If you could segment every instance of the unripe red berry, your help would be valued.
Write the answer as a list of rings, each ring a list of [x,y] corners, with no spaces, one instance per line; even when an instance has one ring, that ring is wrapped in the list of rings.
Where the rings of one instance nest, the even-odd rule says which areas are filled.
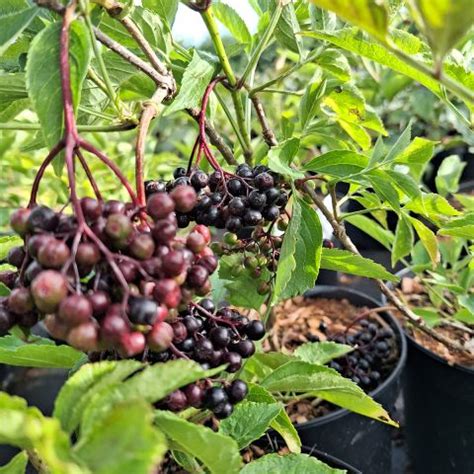
[[[150,258],[153,256],[155,249],[155,244],[150,234],[139,234],[132,238],[128,248],[130,255],[140,260],[145,260]]]
[[[45,231],[49,232],[55,230],[59,222],[59,218],[57,214],[51,209],[45,206],[37,206],[29,213],[27,225],[30,232],[38,231]]]
[[[89,322],[78,325],[69,331],[67,338],[67,340],[70,345],[78,349],[86,352],[96,350],[98,346],[98,330],[94,323]]]
[[[112,305],[108,310],[106,315],[102,321],[100,331],[101,337],[106,343],[114,345],[119,342],[122,335],[126,334],[130,332],[130,328],[126,320],[122,317],[119,305]]]
[[[187,278],[187,282],[189,286],[196,289],[202,287],[206,282],[209,276],[209,273],[206,268],[200,265],[193,265],[188,271]]]
[[[161,352],[167,350],[170,346],[172,342],[174,334],[173,329],[170,324],[163,321],[155,324],[147,335],[146,339],[147,343],[151,350],[157,352]]]
[[[27,249],[30,256],[34,258],[37,258],[39,250],[44,245],[51,240],[55,240],[51,234],[36,234],[27,239]]]
[[[197,232],[201,234],[204,238],[207,244],[209,244],[211,241],[211,237],[212,239],[211,233],[209,227],[206,226],[201,224],[198,224],[193,228],[193,232]]]
[[[43,245],[42,245],[38,251],[38,255],[37,260],[43,267],[48,268],[59,269],[66,263],[70,256],[70,251],[68,246],[63,242],[56,239],[50,239]]]
[[[110,238],[115,242],[125,245],[127,239],[129,238],[133,231],[133,226],[131,220],[126,216],[122,214],[112,214],[107,217],[105,228],[105,232],[109,238]]]
[[[29,289],[25,288],[17,288],[12,291],[8,297],[8,309],[12,312],[19,315],[28,313],[33,310],[34,304],[32,296]]]
[[[10,217],[10,224],[12,228],[15,232],[21,236],[23,236],[27,233],[28,229],[28,224],[27,224],[30,213],[30,209],[20,208],[13,212]]]
[[[194,209],[196,205],[197,201],[197,197],[196,192],[192,186],[182,185],[173,189],[170,194],[175,204],[175,207],[178,212],[187,213]]]
[[[59,303],[66,297],[68,290],[67,281],[64,275],[54,270],[46,270],[39,273],[31,283],[31,291],[36,307],[41,311],[45,313],[51,313],[57,310]]]
[[[103,213],[106,217],[110,215],[111,214],[123,214],[125,211],[125,205],[126,204],[121,201],[115,200],[109,200],[105,202],[104,206]]]
[[[166,219],[161,219],[156,222],[152,230],[152,235],[155,241],[160,244],[166,244],[172,240],[176,236],[177,230],[177,225],[174,223]]]
[[[169,253],[162,257],[162,269],[166,276],[170,277],[174,277],[178,275],[184,271],[186,263],[184,259],[183,252],[178,250],[174,250],[169,252]]]
[[[25,251],[23,247],[17,246],[19,247],[14,247],[10,249],[7,256],[7,260],[9,264],[18,268],[20,268],[24,260],[25,256]]]
[[[138,332],[131,332],[123,334],[120,338],[119,348],[119,352],[122,357],[131,357],[139,354],[143,352],[145,348],[146,342],[145,337],[142,333]]]
[[[87,296],[91,304],[92,308],[92,313],[94,317],[98,318],[104,315],[111,303],[109,295],[105,292],[100,290],[96,290]]]
[[[191,232],[188,236],[186,242],[187,247],[192,251],[197,254],[199,253],[207,246],[206,241],[204,237],[201,233],[195,232]]]
[[[92,316],[92,306],[88,298],[82,295],[77,294],[73,294],[64,299],[60,304],[58,314],[62,321],[70,326],[74,326],[88,322]]]
[[[218,260],[216,256],[214,255],[207,255],[199,259],[198,264],[203,267],[211,274],[217,269],[218,265]]]
[[[169,308],[174,308],[178,307],[181,300],[181,293],[179,285],[172,279],[162,279],[157,282],[154,289],[154,298],[159,302],[163,304]]]
[[[55,314],[50,314],[45,317],[43,321],[46,328],[49,333],[53,338],[64,341],[66,340],[69,331],[69,327],[60,320]]]
[[[100,261],[101,255],[99,249],[97,245],[91,242],[84,242],[79,244],[76,255],[76,261],[79,266],[86,267],[90,267],[96,264]]]
[[[173,200],[168,194],[164,193],[155,193],[150,196],[147,201],[147,205],[146,209],[148,214],[155,220],[162,219],[164,218],[174,211],[175,207],[175,204]]]
[[[98,219],[102,215],[103,206],[101,202],[94,199],[90,197],[85,197],[81,199],[80,203],[84,216],[88,222],[92,222]]]

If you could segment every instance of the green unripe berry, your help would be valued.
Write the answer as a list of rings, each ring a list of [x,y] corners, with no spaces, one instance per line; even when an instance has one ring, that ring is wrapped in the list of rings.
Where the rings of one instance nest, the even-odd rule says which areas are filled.
[[[224,242],[230,246],[233,246],[237,244],[238,240],[238,236],[234,233],[230,232],[226,232],[224,235]]]

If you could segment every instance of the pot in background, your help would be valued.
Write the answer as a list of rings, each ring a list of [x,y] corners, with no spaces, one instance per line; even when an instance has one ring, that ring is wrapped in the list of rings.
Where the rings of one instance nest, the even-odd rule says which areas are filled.
[[[417,474],[445,474],[449,473],[470,474],[474,473],[474,369],[456,365],[452,366],[439,356],[420,345],[407,333],[408,355],[403,391],[405,408],[405,433],[410,456]],[[400,277],[407,276],[410,272],[406,269],[396,275]]]
[[[394,428],[372,419],[348,411],[344,409],[339,409],[322,417],[295,426],[304,446],[312,446],[338,458],[342,458],[365,474],[387,474],[391,472],[392,457],[392,437]],[[398,341],[400,353],[398,362],[391,375],[378,387],[369,394],[384,407],[388,412],[393,414],[395,410],[395,403],[399,395],[401,387],[401,379],[406,357],[406,341],[402,330],[397,320],[391,315],[387,313],[378,313],[392,328]],[[305,296],[309,298],[315,298],[348,299],[354,306],[381,307],[380,303],[365,294],[346,288],[326,286],[321,286],[307,292]]]

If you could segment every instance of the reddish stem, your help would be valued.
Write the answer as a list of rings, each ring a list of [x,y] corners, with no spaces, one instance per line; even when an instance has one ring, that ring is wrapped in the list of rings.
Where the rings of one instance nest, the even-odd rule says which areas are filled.
[[[60,140],[51,150],[41,165],[36,175],[33,183],[29,201],[28,208],[32,207],[36,204],[36,200],[40,182],[43,177],[45,171],[48,166],[53,160],[63,149],[65,145],[64,140]]]
[[[98,150],[91,144],[87,142],[83,139],[79,137],[78,142],[79,146],[90,153],[94,154],[97,157],[112,170],[117,177],[126,189],[131,199],[135,206],[139,207],[137,197],[132,187],[117,165],[105,155],[105,154]]]
[[[86,174],[93,189],[94,193],[96,197],[99,201],[103,201],[103,199],[97,184],[94,178],[85,158],[80,150],[81,149],[76,149],[75,152]]]

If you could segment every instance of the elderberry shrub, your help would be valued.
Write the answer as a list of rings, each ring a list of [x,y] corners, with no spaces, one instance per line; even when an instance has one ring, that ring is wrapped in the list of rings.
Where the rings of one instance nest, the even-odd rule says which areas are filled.
[[[366,391],[371,391],[381,384],[391,372],[398,353],[397,344],[394,332],[387,326],[374,319],[362,319],[347,332],[340,334],[328,335],[328,339],[338,343],[345,344],[355,347],[355,350],[344,356],[330,362],[329,367],[337,371],[345,377],[350,379]],[[320,327],[322,331],[326,331],[326,327]]]
[[[7,260],[19,270],[1,273],[1,282],[5,281],[12,290],[11,294],[0,302],[0,335],[6,334],[15,324],[25,329],[42,319],[52,336],[84,351],[108,350],[118,352],[122,358],[133,357],[143,353],[147,345],[154,348],[169,347],[170,332],[162,331],[160,326],[165,319],[173,316],[190,302],[195,295],[205,296],[210,290],[209,276],[217,269],[217,259],[208,245],[210,241],[210,230],[198,224],[185,235],[178,237],[177,210],[188,212],[196,203],[196,193],[193,186],[175,186],[170,193],[158,191],[149,195],[145,210],[138,210],[134,205],[114,200],[103,202],[87,197],[79,200],[84,222],[74,215],[59,213],[45,206],[17,210],[11,217],[12,228],[24,239],[23,245],[10,251]]]
[[[178,168],[173,172],[174,180],[166,183],[159,181],[147,181],[146,186],[146,192],[150,193],[159,190],[171,190],[175,187],[185,184],[193,187],[197,196],[197,203],[195,207],[191,208],[184,206],[177,208],[177,221],[179,226],[183,228],[192,222],[236,232],[244,228],[254,228],[259,225],[265,225],[278,219],[288,200],[288,196],[281,176],[271,171],[267,167],[260,165],[253,168],[246,164],[237,165],[234,175],[219,171],[215,171],[208,175],[202,170],[193,170],[188,174],[184,168]]]
[[[192,303],[178,313],[176,317],[170,322],[165,321],[154,327],[147,337],[149,349],[148,358],[151,362],[156,362],[179,358],[185,358],[197,361],[205,369],[227,364],[227,372],[234,373],[240,369],[244,360],[255,353],[255,341],[262,339],[265,334],[265,327],[260,321],[254,320],[250,321],[235,310],[228,307],[216,308],[212,300],[205,298],[197,304]],[[160,407],[175,411],[179,411],[191,406],[197,408],[206,408],[212,411],[217,418],[225,418],[233,412],[233,405],[243,400],[248,392],[248,386],[241,380],[237,379],[229,383],[220,383],[210,380],[202,380],[173,393],[165,400],[160,403]]]

